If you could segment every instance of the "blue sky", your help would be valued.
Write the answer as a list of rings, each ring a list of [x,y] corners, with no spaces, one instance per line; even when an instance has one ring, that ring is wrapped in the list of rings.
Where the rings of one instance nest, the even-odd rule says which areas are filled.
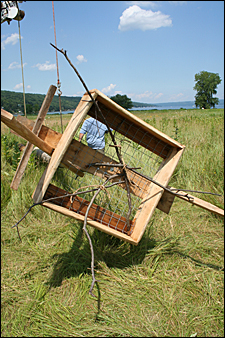
[[[76,68],[85,82],[89,90],[96,88],[108,96],[112,96],[117,94],[126,95],[134,101],[149,103],[173,102],[182,101],[193,101],[196,93],[193,89],[195,84],[194,75],[202,70],[214,73],[218,73],[222,80],[217,89],[216,97],[224,99],[224,1],[54,1],[57,48],[66,50],[69,58]],[[50,43],[55,44],[53,18],[52,1],[27,1],[18,5],[26,14],[20,24],[25,92],[46,94],[50,85],[57,85],[56,52]],[[6,21],[1,26],[1,89],[19,92],[23,92],[18,21],[12,20],[9,26]],[[73,96],[82,96],[85,90],[71,66],[62,54],[58,52],[59,77],[61,84],[62,95]]]

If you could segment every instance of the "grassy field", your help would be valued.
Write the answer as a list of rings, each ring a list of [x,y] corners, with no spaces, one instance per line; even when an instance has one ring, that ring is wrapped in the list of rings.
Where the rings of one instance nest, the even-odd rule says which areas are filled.
[[[98,283],[94,288],[95,298],[91,297],[88,292],[92,281],[90,268],[91,254],[88,241],[82,230],[82,223],[40,206],[35,206],[20,224],[19,229],[22,241],[19,240],[16,229],[11,228],[26,212],[33,203],[31,196],[44,170],[44,165],[36,162],[34,158],[30,160],[18,191],[11,190],[10,185],[16,170],[20,154],[17,144],[25,142],[10,132],[8,128],[2,124],[1,135],[1,250],[1,337],[192,337],[224,337],[224,222],[223,218],[176,198],[168,215],[156,209],[138,246],[133,246],[88,226],[95,252],[95,270]],[[181,110],[162,111],[136,111],[136,115],[187,147],[169,184],[177,188],[213,192],[223,196],[192,194],[224,209],[224,109],[198,110]],[[49,115],[44,124],[60,132],[60,120],[58,116]],[[65,115],[62,120],[65,126],[72,115]]]

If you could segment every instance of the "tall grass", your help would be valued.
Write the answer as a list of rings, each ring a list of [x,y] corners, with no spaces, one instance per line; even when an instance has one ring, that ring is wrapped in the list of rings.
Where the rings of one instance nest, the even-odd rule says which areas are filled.
[[[118,239],[89,227],[95,253],[95,265],[96,277],[99,281],[94,290],[96,298],[91,297],[88,293],[91,283],[90,263],[91,255],[88,242],[82,231],[82,223],[40,206],[35,206],[19,226],[22,242],[20,242],[15,228],[11,228],[25,213],[33,202],[31,196],[46,166],[31,159],[18,190],[14,191],[9,188],[19,160],[16,154],[18,143],[22,143],[21,139],[11,133],[2,125],[1,164],[1,205],[2,211],[1,226],[2,230],[1,243],[2,262],[1,271],[2,337],[9,337],[96,337],[162,337],[166,336],[187,337],[193,336],[204,337],[224,337],[224,302],[223,267],[224,261],[223,218],[176,198],[168,215],[156,209],[138,246],[133,246]],[[223,208],[224,172],[224,109],[209,110],[145,111],[135,113],[140,117],[186,146],[184,153],[169,184],[178,188],[215,192],[223,196],[201,195],[196,196]],[[57,123],[52,116],[47,122],[57,127]]]

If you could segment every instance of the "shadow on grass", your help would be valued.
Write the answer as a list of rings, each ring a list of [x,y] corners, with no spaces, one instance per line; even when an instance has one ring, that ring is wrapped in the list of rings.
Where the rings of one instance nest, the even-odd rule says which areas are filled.
[[[95,262],[95,267],[97,267],[99,262],[103,262],[110,268],[116,268],[123,269],[129,266],[141,264],[147,254],[159,256],[165,255],[178,254],[186,259],[193,260],[194,264],[218,270],[223,270],[223,268],[197,260],[186,254],[185,254],[178,250],[179,244],[179,239],[170,237],[160,242],[150,238],[150,226],[145,232],[141,240],[137,246],[132,245],[117,238],[106,234],[93,228],[90,234],[94,250]],[[54,255],[52,258],[56,260],[54,266],[53,272],[47,284],[49,287],[49,292],[51,288],[59,287],[64,279],[76,276],[80,276],[85,273],[90,274],[90,282],[91,280],[91,252],[88,240],[83,232],[83,223],[79,223],[76,226],[76,231],[72,237],[73,239],[73,243],[68,252]],[[100,312],[101,302],[101,294],[98,282],[96,282],[97,294],[97,307],[96,320],[98,320],[98,316]]]
[[[141,264],[147,254],[151,253],[153,255],[178,254],[186,259],[189,259],[197,265],[203,266],[217,270],[223,270],[223,268],[212,264],[203,262],[192,257],[179,250],[179,238],[175,238],[171,237],[159,242],[152,238],[150,238],[150,227],[147,228],[141,240],[137,246],[131,244],[123,241],[98,230],[92,228],[92,232],[89,227],[89,232],[92,241],[94,252],[95,269],[98,265],[98,262],[103,262],[110,268],[116,268],[123,269],[130,266]],[[72,238],[73,238],[73,243],[68,252],[56,254],[52,257],[55,260],[53,272],[48,282],[49,289],[60,286],[63,280],[72,277],[79,276],[85,273],[89,274],[91,278],[91,252],[89,243],[83,231],[83,223],[81,222],[76,224]]]
[[[95,262],[96,267],[98,261],[103,261],[110,268],[114,267],[122,269],[132,265],[139,264],[142,262],[149,250],[154,248],[157,244],[154,239],[149,239],[147,232],[144,235],[137,247],[133,245],[95,229],[90,234],[94,250]],[[84,223],[79,223],[78,227],[76,227],[76,234],[74,231],[73,243],[69,251],[61,254],[55,254],[52,258],[56,260],[53,272],[48,282],[49,288],[61,286],[63,280],[70,277],[79,276],[84,273],[87,273],[91,275],[90,264],[91,266],[91,252],[89,243],[82,229]]]
[[[110,268],[112,267],[122,269],[132,265],[139,264],[142,262],[149,250],[153,249],[156,245],[156,241],[152,239],[149,239],[147,232],[144,235],[138,246],[135,246],[129,243],[123,241],[113,236],[108,235],[105,233],[95,229],[90,233],[90,227],[89,232],[93,245],[95,260],[95,267],[97,267],[99,261],[103,262]],[[61,254],[55,254],[52,258],[56,260],[53,272],[49,280],[46,284],[48,285],[48,292],[52,288],[58,287],[62,284],[63,280],[72,277],[81,275],[87,272],[90,276],[90,283],[91,281],[91,252],[89,243],[83,231],[83,222],[76,225],[76,232],[74,232],[73,243],[69,251]],[[95,291],[97,287],[97,292],[96,296],[97,300],[97,305],[96,320],[98,322],[101,305],[101,294],[99,284],[97,281],[95,284]]]

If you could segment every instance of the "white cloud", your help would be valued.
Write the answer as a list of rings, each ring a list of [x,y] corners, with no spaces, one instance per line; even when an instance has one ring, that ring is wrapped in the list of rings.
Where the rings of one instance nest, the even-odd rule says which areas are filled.
[[[141,9],[138,5],[133,5],[125,10],[120,18],[119,30],[124,31],[139,29],[143,31],[148,30],[153,30],[157,29],[161,27],[167,27],[172,26],[172,21],[169,16],[162,13],[160,11],[154,12],[150,10],[145,10]]]
[[[154,101],[158,99],[162,96],[163,96],[163,93],[154,93],[151,91],[145,91],[144,93],[136,94],[129,94],[129,95],[132,99],[134,101],[147,102],[145,103]]]
[[[87,61],[84,57],[83,55],[79,55],[76,57],[78,61],[78,63],[87,62]]]
[[[162,95],[163,97],[163,93],[161,93],[157,94],[154,98],[155,99],[157,99],[161,97]]]
[[[9,65],[8,69],[16,69],[21,68],[21,65],[17,62],[13,62]],[[23,66],[24,68],[27,63],[24,63]]]
[[[23,84],[21,83],[18,84],[12,89],[17,90],[23,87]]]
[[[18,84],[12,89],[17,90],[18,90],[22,88],[23,88],[23,84],[21,83]],[[28,84],[26,88],[29,89],[32,87],[29,85]]]
[[[49,64],[49,61],[47,61],[43,64],[41,64],[39,63],[33,66],[34,67],[38,68],[38,70],[43,71],[51,71],[56,70],[56,65],[54,64]]]
[[[181,100],[179,99],[184,99],[183,96],[184,98],[184,94],[182,93],[178,93],[180,94],[175,94],[171,96],[170,95],[169,101],[172,101],[170,102],[174,101],[175,102]]]
[[[1,49],[3,49],[4,50],[6,45],[13,44],[11,45],[15,45],[18,41],[19,37],[18,33],[13,33],[15,34],[10,34],[12,35],[1,42]]]
[[[110,84],[109,86],[102,89],[101,91],[106,94],[112,91],[116,86],[115,84]]]
[[[150,91],[151,92],[147,91],[143,92],[145,93],[137,94],[136,97],[137,99],[141,99],[152,98],[153,97],[153,93]]]

